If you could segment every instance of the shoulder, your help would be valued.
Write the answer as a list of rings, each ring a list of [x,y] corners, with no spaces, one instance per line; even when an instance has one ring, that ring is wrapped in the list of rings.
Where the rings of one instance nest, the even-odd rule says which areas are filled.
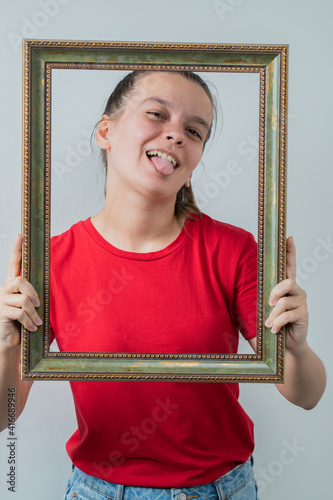
[[[222,279],[225,287],[227,282],[232,290],[236,282],[244,279],[240,276],[246,275],[246,281],[250,275],[256,283],[257,261],[258,248],[254,236],[248,231],[242,228],[223,222],[214,219],[204,214],[201,219],[197,218],[188,225],[188,244],[201,266],[206,266],[206,269],[213,268],[215,274]]]
[[[253,235],[248,231],[242,228],[223,222],[214,219],[203,213],[201,218],[196,217],[196,220],[190,221],[186,228],[189,236],[188,243],[192,248],[196,250],[201,259],[215,263],[218,268],[222,268],[225,274],[227,267],[230,271],[237,268],[244,263],[256,263],[257,257],[257,244]]]
[[[242,228],[214,219],[203,213],[201,219],[196,219],[191,226],[195,232],[201,233],[202,237],[211,244],[218,243],[224,243],[229,246],[232,245],[237,247],[241,247],[252,242],[255,243],[255,239],[252,233]]]
[[[51,255],[52,259],[60,259],[68,256],[68,254],[73,252],[83,239],[86,232],[85,227],[86,221],[79,221],[72,226],[66,231],[58,235],[52,237],[50,243],[51,251]]]

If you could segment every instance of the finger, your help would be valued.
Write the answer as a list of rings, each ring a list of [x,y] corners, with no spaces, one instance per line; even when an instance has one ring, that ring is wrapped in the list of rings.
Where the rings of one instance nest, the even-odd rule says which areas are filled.
[[[269,302],[270,306],[275,306],[278,300],[282,297],[286,295],[299,295],[306,296],[305,292],[294,280],[290,279],[286,279],[275,286],[270,293]]]
[[[277,317],[281,315],[285,312],[291,310],[297,309],[297,308],[305,306],[305,299],[301,296],[285,296],[278,300],[276,305],[271,312],[265,323],[268,328],[271,328],[273,323]]]
[[[271,329],[272,333],[276,334],[280,331],[282,327],[287,325],[288,324],[295,323],[299,320],[303,320],[301,321],[304,322],[304,311],[302,307],[300,307],[295,309],[287,311],[277,317],[273,322]]]
[[[8,266],[7,281],[18,276],[19,276],[21,270],[22,254],[22,237],[21,235],[17,235],[14,243]]]
[[[10,294],[2,298],[3,302],[8,306],[22,309],[36,326],[39,326],[43,323],[29,297],[25,295],[19,294]]]
[[[37,330],[37,326],[23,309],[15,307],[5,306],[2,309],[2,322],[6,324],[6,319],[9,321],[17,321],[23,325],[28,330],[33,332]]]
[[[39,307],[40,303],[37,292],[32,285],[22,277],[18,276],[6,282],[2,289],[2,294],[22,294],[28,296],[35,307]]]
[[[286,241],[286,277],[291,279],[294,280],[296,279],[296,250],[293,237],[288,237]]]

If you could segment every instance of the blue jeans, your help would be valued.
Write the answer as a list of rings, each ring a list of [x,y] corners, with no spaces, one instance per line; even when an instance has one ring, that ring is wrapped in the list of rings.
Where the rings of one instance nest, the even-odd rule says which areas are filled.
[[[158,488],[125,486],[107,482],[86,474],[75,466],[69,480],[65,500],[188,500],[192,499],[201,500],[258,500],[257,487],[254,477],[250,458],[247,462],[236,467],[223,476],[211,483],[192,487],[178,488]]]

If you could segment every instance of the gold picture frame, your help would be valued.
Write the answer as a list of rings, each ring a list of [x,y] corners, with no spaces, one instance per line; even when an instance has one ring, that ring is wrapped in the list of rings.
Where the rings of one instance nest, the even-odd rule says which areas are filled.
[[[268,301],[270,289],[285,277],[286,175],[287,83],[288,45],[242,45],[179,43],[104,42],[40,40],[24,40],[23,99],[24,118],[23,129],[23,214],[22,221],[23,243],[23,276],[40,292],[42,326],[32,333],[22,327],[22,380],[120,380],[218,382],[282,382],[284,370],[284,330],[274,336],[263,324],[270,311]],[[260,78],[259,101],[259,116],[258,275],[257,338],[257,354],[222,354],[216,353],[198,354],[148,353],[80,353],[49,352],[50,309],[49,280],[50,250],[51,96],[52,92],[52,72],[60,69],[88,69],[177,71],[258,73]]]

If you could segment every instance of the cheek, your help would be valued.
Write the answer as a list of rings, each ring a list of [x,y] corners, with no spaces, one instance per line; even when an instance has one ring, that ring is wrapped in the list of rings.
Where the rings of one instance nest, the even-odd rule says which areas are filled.
[[[136,135],[138,139],[140,139],[143,141],[149,140],[149,139],[154,137],[160,133],[161,132],[161,128],[155,124],[152,120],[138,120],[135,124]]]
[[[191,153],[191,163],[193,167],[193,169],[200,163],[202,156],[202,146],[201,144],[196,147],[195,147]]]
[[[144,146],[148,142],[154,138],[157,134],[156,128],[152,123],[141,120],[133,120],[126,129],[125,134],[127,138],[127,145],[128,147],[132,145],[138,146],[139,148]]]

